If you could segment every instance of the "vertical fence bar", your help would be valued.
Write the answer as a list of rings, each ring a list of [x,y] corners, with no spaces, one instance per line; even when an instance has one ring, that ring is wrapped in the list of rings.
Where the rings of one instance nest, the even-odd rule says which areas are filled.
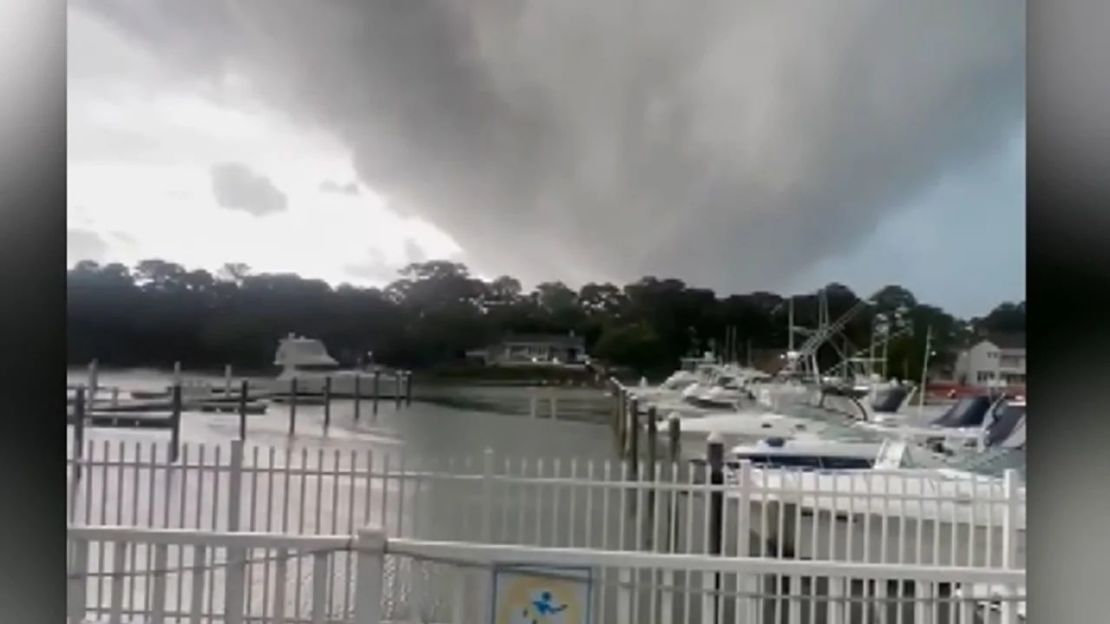
[[[272,610],[272,622],[275,624],[285,624],[286,620],[286,595],[288,560],[291,552],[285,548],[277,548],[274,555],[276,560],[274,568],[274,588]]]
[[[225,555],[228,566],[225,576],[225,586],[224,590],[225,604],[224,616],[226,624],[240,624],[243,618],[246,568],[246,549],[239,547],[227,547]],[[239,440],[232,440],[229,464],[228,500],[227,531],[236,532],[240,530],[242,489],[243,459],[243,442]]]
[[[68,596],[68,605],[69,624],[80,624],[84,618],[87,604],[86,595],[89,568],[88,564],[89,552],[89,541],[82,537],[76,537],[72,539],[73,549],[73,556],[70,568],[68,582],[69,591]]]
[[[413,393],[413,380],[412,371],[408,371],[406,375],[406,387],[405,389],[406,405],[411,405]]]
[[[326,609],[326,590],[328,583],[328,553],[315,553],[313,556],[311,620],[312,624],[324,624]]]
[[[353,620],[361,624],[380,624],[382,615],[381,610],[382,588],[384,579],[383,570],[383,556],[385,544],[385,535],[381,529],[364,528],[358,531],[356,542],[357,555],[356,566],[356,606]]]
[[[127,542],[121,540],[114,543],[112,553],[112,561],[110,585],[110,609],[109,624],[122,624],[122,618],[124,587],[124,580],[126,572],[126,558]]]
[[[752,511],[751,497],[753,488],[752,465],[750,460],[741,460],[738,476],[738,503],[739,515],[738,520],[737,553],[739,557],[751,557]],[[738,585],[742,593],[754,594],[757,587],[757,576],[750,574],[744,574],[738,580]],[[757,618],[756,609],[756,602],[754,598],[746,597],[741,601],[741,608],[745,614],[744,621],[755,622]]]
[[[232,364],[225,364],[224,375],[224,397],[230,397],[231,393],[232,379]]]
[[[1020,513],[1017,474],[1016,469],[1007,469],[1003,476],[1003,483],[1005,506],[1005,514],[1003,518],[1002,553],[1002,568],[1009,569],[1017,568],[1017,542],[1018,532],[1017,521]],[[1002,624],[1018,624],[1017,614],[1016,588],[1012,586],[1006,586],[1003,592],[1002,609]]]
[[[723,522],[724,446],[723,439],[717,434],[709,436],[707,448],[707,457],[709,469],[709,482],[713,490],[710,495],[709,517],[709,550],[711,555],[720,556],[723,550]],[[722,578],[720,572],[714,572],[712,588],[714,593],[712,614],[710,622],[720,622],[722,601],[720,596]],[[703,613],[703,622],[706,621]]]
[[[158,544],[154,546],[153,567],[153,587],[151,599],[151,624],[163,624],[165,618],[166,602],[166,589],[168,572],[165,571],[168,563],[168,544]]]

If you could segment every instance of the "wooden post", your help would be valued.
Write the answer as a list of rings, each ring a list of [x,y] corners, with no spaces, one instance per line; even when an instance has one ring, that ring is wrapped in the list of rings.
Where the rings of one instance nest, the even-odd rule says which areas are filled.
[[[182,409],[182,391],[180,383],[175,383],[172,389],[171,398],[171,426],[170,463],[176,462],[178,457],[180,440],[180,425]]]
[[[632,399],[629,403],[629,412],[628,416],[630,432],[630,439],[629,456],[630,462],[629,473],[632,480],[638,480],[639,476],[639,445],[640,429],[638,403],[637,399]]]
[[[231,393],[232,381],[232,364],[225,364],[224,375],[224,397],[230,397]]]
[[[395,378],[395,407],[399,410],[402,406],[402,402],[403,398],[402,393],[402,378],[403,372],[399,369],[394,372]]]
[[[412,393],[413,383],[412,370],[407,371],[405,381],[406,379],[405,397],[406,395],[406,405],[409,406],[411,405],[413,392]]]
[[[240,393],[238,398],[239,428],[239,439],[245,441],[247,429],[247,404],[248,400],[249,384],[248,380],[242,379],[240,386]]]
[[[380,370],[376,368],[373,375],[372,402],[372,414],[376,417],[378,413],[379,406],[380,384]]]
[[[180,361],[175,361],[173,368],[173,385],[181,385],[182,381],[182,369]]]
[[[361,372],[356,372],[354,383],[354,415],[353,417],[356,422],[360,419],[361,405]],[[331,378],[329,377],[326,381],[326,388],[330,390],[330,382]],[[328,414],[326,410],[324,414]],[[325,403],[328,401],[325,398]]]
[[[294,376],[290,381],[289,410],[289,415],[290,419],[289,424],[289,435],[291,436],[295,435],[296,412],[297,402],[297,380]]]
[[[95,358],[90,361],[88,372],[88,390],[87,401],[91,407],[95,407],[97,391],[99,386],[98,381],[98,360]]]
[[[331,411],[330,406],[332,390],[332,380],[331,376],[326,376],[324,383],[324,395],[323,399],[324,403],[324,430],[327,431],[330,426],[330,419]],[[356,397],[355,419],[358,420],[358,403]],[[356,395],[357,397],[359,375],[356,375]]]
[[[85,431],[84,432],[86,414],[85,395],[85,389],[82,385],[75,390],[74,411],[74,456],[75,460],[74,465],[74,477],[75,481],[79,481],[81,477],[81,462],[83,458]]]

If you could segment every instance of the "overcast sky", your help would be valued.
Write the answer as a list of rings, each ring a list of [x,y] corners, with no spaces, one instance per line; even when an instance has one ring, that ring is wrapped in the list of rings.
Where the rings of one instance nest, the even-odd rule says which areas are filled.
[[[291,271],[337,283],[382,284],[407,262],[433,258],[460,259],[481,275],[512,274],[530,285],[541,280],[626,282],[651,273],[729,292],[807,290],[837,280],[865,294],[887,283],[902,283],[923,299],[963,315],[983,314],[1000,301],[1024,299],[1024,3],[1014,0],[895,2],[876,0],[753,2],[432,0],[368,1],[75,0],[69,4],[69,259],[133,262],[151,256],[215,270],[225,262],[245,262],[258,271]]]

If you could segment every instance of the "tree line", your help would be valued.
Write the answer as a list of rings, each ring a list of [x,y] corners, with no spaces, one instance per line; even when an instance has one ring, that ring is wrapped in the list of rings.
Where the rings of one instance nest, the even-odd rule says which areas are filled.
[[[67,272],[67,349],[69,364],[85,364],[93,358],[111,366],[166,366],[178,360],[188,367],[217,367],[229,362],[238,368],[257,370],[271,366],[278,340],[291,332],[323,340],[337,360],[349,365],[368,351],[378,363],[420,369],[459,363],[467,350],[480,348],[512,333],[570,333],[582,336],[592,357],[646,374],[672,370],[683,356],[727,348],[742,361],[750,354],[786,348],[789,307],[785,297],[767,291],[723,296],[672,278],[644,277],[630,284],[590,283],[575,290],[558,281],[539,284],[528,293],[509,275],[486,281],[473,276],[463,264],[444,261],[416,262],[399,271],[399,278],[381,289],[330,284],[292,274],[255,274],[244,264],[228,264],[215,274],[152,258],[131,267],[82,261]],[[891,284],[873,296],[874,303],[844,329],[850,344],[865,350],[877,328],[894,334],[886,349],[889,375],[915,378],[920,375],[927,332],[936,355],[932,361],[943,366],[978,334],[1025,331],[1025,303],[1003,303],[982,318],[962,320],[935,306],[920,303],[907,288]],[[815,327],[819,319],[822,298],[815,292],[792,297],[795,326]],[[861,299],[850,288],[836,283],[824,287],[828,318],[835,319]],[[835,352],[819,354],[825,365],[835,360]]]

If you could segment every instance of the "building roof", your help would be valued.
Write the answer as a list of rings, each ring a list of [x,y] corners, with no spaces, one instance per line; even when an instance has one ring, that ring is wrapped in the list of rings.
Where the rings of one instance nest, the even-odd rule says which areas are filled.
[[[987,335],[986,340],[1003,350],[1025,350],[1026,346],[1024,333],[998,333]]]
[[[512,334],[502,338],[501,343],[521,343],[536,344],[557,345],[569,348],[581,348],[584,344],[584,340],[582,336],[563,334]]]

